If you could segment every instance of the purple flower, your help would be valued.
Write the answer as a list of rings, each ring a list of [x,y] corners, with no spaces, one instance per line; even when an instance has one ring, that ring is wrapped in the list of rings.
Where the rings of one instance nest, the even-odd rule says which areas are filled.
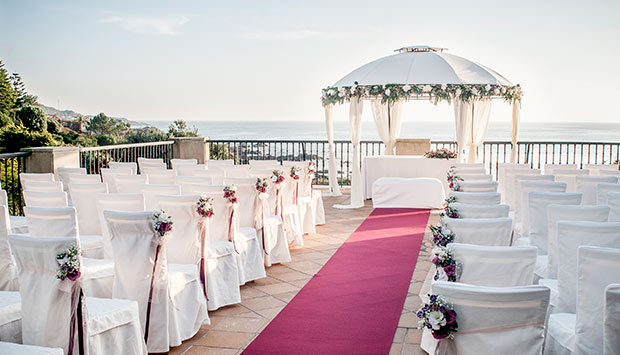
[[[455,267],[453,265],[449,265],[445,267],[444,266],[444,271],[448,277],[449,276],[454,275],[456,270],[455,271]]]
[[[434,256],[432,260],[433,265],[434,264],[437,264],[439,260],[440,259],[436,256]]]
[[[451,324],[455,322],[456,318],[456,312],[455,312],[452,310],[446,310],[448,311],[444,312],[444,316],[446,319],[446,324]]]
[[[435,295],[430,295],[430,302],[433,303],[437,301],[437,296]]]
[[[81,272],[78,270],[73,269],[67,273],[67,279],[68,277],[71,281],[75,281],[81,276]]]

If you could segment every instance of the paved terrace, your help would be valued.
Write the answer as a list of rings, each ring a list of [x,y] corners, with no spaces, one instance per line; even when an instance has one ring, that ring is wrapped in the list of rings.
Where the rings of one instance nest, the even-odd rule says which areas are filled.
[[[323,197],[326,211],[326,225],[317,227],[317,234],[305,235],[305,247],[291,250],[292,262],[273,266],[267,269],[267,278],[252,282],[241,287],[242,303],[222,308],[210,313],[211,325],[204,325],[196,335],[178,347],[171,349],[170,354],[182,354],[189,355],[206,354],[229,355],[240,354],[244,349],[286,305],[311,278],[330,258],[372,211],[371,203],[367,200],[365,208],[349,210],[333,209],[332,204],[348,204],[349,198],[347,192],[341,197]],[[427,354],[420,349],[421,330],[417,329],[418,320],[415,314],[421,303],[418,294],[431,265],[429,256],[432,248],[428,229],[424,239],[396,333],[389,355]],[[439,218],[438,214],[430,214],[429,223],[437,223]]]

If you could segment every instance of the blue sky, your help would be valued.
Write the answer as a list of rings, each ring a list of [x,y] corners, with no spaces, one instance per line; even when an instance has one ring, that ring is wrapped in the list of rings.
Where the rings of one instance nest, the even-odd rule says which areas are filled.
[[[29,91],[37,95],[44,104],[91,114],[102,112],[137,120],[323,120],[319,91],[366,62],[391,54],[394,49],[407,45],[424,44],[449,48],[448,53],[459,55],[492,68],[525,89],[522,114],[523,121],[595,121],[620,122],[620,86],[616,83],[620,78],[620,1],[441,1],[246,1],[16,1],[0,0],[0,58],[10,70],[21,73]],[[435,107],[427,101],[405,104],[404,120],[453,120],[452,109],[445,104]],[[492,109],[492,120],[509,120],[509,106],[498,101]],[[343,107],[337,110],[337,119],[348,119],[347,110]],[[370,106],[364,112],[370,118]]]

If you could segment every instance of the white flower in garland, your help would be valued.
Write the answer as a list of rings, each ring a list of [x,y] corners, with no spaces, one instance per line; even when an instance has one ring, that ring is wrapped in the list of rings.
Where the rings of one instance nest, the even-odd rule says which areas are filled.
[[[411,86],[408,84],[407,84],[402,87],[403,91],[407,93],[408,92],[411,90]]]
[[[430,85],[424,85],[423,87],[423,91],[429,93],[427,92],[431,92],[432,88]]]
[[[441,89],[445,91],[447,89],[447,85],[446,84],[442,84],[441,87]]]
[[[455,96],[456,98],[460,97],[462,92],[460,88],[455,91]]]
[[[391,91],[389,88],[385,90],[385,95],[389,96],[391,92]]]

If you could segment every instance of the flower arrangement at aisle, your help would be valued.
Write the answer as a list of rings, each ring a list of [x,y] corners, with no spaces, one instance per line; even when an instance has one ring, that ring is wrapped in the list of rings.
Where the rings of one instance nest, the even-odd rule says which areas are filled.
[[[421,308],[416,313],[417,317],[420,318],[420,325],[430,330],[435,339],[453,339],[456,332],[458,332],[458,324],[456,320],[457,315],[453,308],[453,306],[447,302],[443,296],[439,295],[429,294],[429,303],[423,304]]]
[[[453,282],[456,282],[460,277],[462,267],[461,263],[456,262],[453,258],[453,252],[446,247],[440,246],[436,246],[432,251],[432,257],[431,262],[435,265],[437,270],[434,276],[434,280],[445,280]]]
[[[430,152],[425,153],[424,157],[431,159],[453,159],[457,157],[457,153],[453,151],[446,148],[439,148],[441,149],[434,150],[428,151]]]
[[[300,167],[296,165],[290,168],[290,177],[294,179],[295,180],[299,180],[300,178],[299,172],[301,171],[301,167]]]
[[[230,204],[235,205],[238,201],[236,196],[237,188],[234,184],[232,185],[228,185],[224,187],[224,198],[226,198]]]
[[[427,98],[436,105],[441,101],[451,102],[452,100],[457,99],[467,102],[474,100],[495,98],[502,98],[506,101],[512,103],[520,103],[524,93],[520,85],[510,86],[483,84],[398,84],[372,85],[357,85],[357,81],[353,86],[333,87],[327,87],[322,90],[322,102],[323,106],[337,103],[341,104],[350,100],[355,97],[362,99],[367,99],[376,98],[381,99],[382,103],[393,103],[400,100]]]
[[[214,213],[213,204],[213,198],[203,195],[199,198],[199,199],[196,204],[196,211],[201,217],[210,218],[212,217]]]
[[[454,241],[455,236],[453,232],[447,228],[448,227],[442,224],[434,226],[432,224],[429,228],[433,235],[433,242],[436,246],[440,246],[444,247],[448,244]]]
[[[449,204],[447,204],[444,206],[444,210],[441,215],[442,217],[455,218],[459,218],[458,210]]]
[[[455,179],[449,183],[449,188],[453,191],[460,191],[460,186],[459,181],[461,180]]]
[[[161,239],[169,232],[172,231],[172,227],[173,223],[171,216],[166,213],[162,210],[157,210],[153,212],[152,219],[153,227]]]
[[[263,178],[257,178],[257,182],[255,183],[255,187],[258,193],[265,193],[267,192],[268,184],[267,179]]]
[[[58,268],[57,279],[65,281],[64,280],[68,279],[72,281],[76,281],[81,275],[80,266],[80,259],[81,251],[76,245],[71,246],[65,251],[56,255],[56,260],[59,265]]]
[[[314,178],[315,174],[316,176],[316,171],[317,167],[315,162],[314,161],[310,161],[307,168],[307,174],[312,177],[313,180]]]
[[[278,186],[283,182],[285,178],[284,179],[283,172],[280,170],[273,170],[271,178],[272,182],[276,184]]]

